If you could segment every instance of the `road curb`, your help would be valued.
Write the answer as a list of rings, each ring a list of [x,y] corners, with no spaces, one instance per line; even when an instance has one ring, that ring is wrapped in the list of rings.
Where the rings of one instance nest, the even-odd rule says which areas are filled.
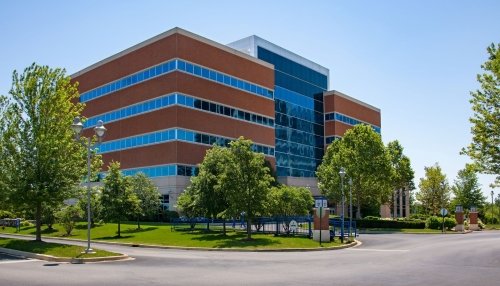
[[[101,262],[116,261],[120,260],[129,259],[129,256],[125,254],[118,256],[101,257],[89,258],[69,258],[59,257],[48,255],[34,253],[0,247],[0,252],[5,253],[11,255],[23,257],[28,258],[43,260],[53,262],[80,264],[95,262]]]
[[[96,243],[102,244],[123,246],[144,248],[163,249],[189,250],[210,251],[242,252],[297,252],[320,251],[327,251],[338,250],[353,247],[361,243],[357,240],[348,244],[338,246],[319,248],[296,248],[274,249],[253,249],[231,248],[213,248],[193,247],[171,246],[129,243],[127,243],[92,240],[91,242]],[[44,238],[64,241],[87,242],[87,240],[73,239],[65,238],[43,237]],[[24,237],[33,237],[32,235],[16,234],[0,234],[2,235]]]

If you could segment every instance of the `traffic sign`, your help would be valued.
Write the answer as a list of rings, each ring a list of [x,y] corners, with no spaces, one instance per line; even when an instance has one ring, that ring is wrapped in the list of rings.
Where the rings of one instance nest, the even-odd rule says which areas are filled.
[[[323,199],[319,199],[315,200],[315,207],[318,208],[322,208],[320,207],[326,208],[327,206],[327,200]]]
[[[447,215],[448,213],[447,209],[443,208],[440,210],[441,217],[442,215],[443,217]]]

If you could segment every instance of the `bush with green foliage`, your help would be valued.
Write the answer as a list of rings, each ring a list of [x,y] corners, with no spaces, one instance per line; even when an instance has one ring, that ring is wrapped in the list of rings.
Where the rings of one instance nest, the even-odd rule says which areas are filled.
[[[368,219],[364,219],[356,220],[356,224],[357,228],[385,228],[404,229],[402,228],[411,229],[425,229],[425,221],[418,220],[408,221],[386,220],[376,219],[378,220],[372,219]]]
[[[442,229],[443,223],[443,217],[431,216],[429,217],[428,217],[425,224],[427,229],[438,229],[436,230]],[[449,230],[456,226],[456,222],[455,218],[445,217],[444,222],[444,224],[445,228]]]
[[[179,218],[179,214],[175,211],[166,210],[164,211],[163,212],[163,221],[166,222],[172,222],[173,219]]]
[[[364,219],[367,220],[379,220],[380,218],[376,216],[365,216]]]
[[[4,210],[0,210],[0,219],[10,218],[14,218],[15,216],[12,212]]]
[[[58,220],[61,225],[65,230],[66,234],[65,235],[69,237],[76,224],[76,221],[82,217],[83,216],[83,212],[79,207],[75,206],[66,206],[58,212],[57,211],[56,216]]]

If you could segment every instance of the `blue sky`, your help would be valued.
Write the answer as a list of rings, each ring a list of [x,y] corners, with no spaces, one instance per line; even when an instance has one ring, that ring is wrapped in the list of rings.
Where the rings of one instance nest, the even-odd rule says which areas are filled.
[[[500,43],[500,1],[387,1],[295,1],[291,0],[255,1],[62,1],[0,1],[0,94],[6,94],[10,88],[12,70],[22,70],[33,62],[56,67],[64,67],[70,74],[144,40],[177,26],[224,44],[254,34],[314,61],[330,69],[330,87],[378,107],[382,110],[382,135],[385,143],[397,139],[402,143],[415,171],[415,184],[424,176],[424,167],[438,162],[452,184],[458,172],[469,159],[458,152],[470,141],[470,116],[469,91],[477,89],[476,74],[481,72],[480,66],[487,58],[486,47],[493,42]],[[487,186],[493,181],[493,176],[479,176],[486,195],[492,190]]]

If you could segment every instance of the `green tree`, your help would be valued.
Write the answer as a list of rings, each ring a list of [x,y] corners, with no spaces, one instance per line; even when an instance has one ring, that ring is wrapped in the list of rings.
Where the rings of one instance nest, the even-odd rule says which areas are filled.
[[[420,179],[419,187],[420,191],[417,193],[416,197],[422,204],[422,205],[426,210],[428,214],[438,215],[441,208],[448,206],[450,198],[450,189],[447,182],[446,175],[442,173],[440,166],[437,163],[433,166],[429,167],[425,167],[425,178]]]
[[[144,173],[140,172],[130,177],[130,181],[131,187],[133,191],[139,200],[140,211],[137,217],[137,228],[140,229],[140,219],[149,216],[151,216],[158,213],[161,204],[160,195],[158,188],[151,179],[147,177]]]
[[[193,208],[197,210],[188,212],[192,215],[208,217],[214,219],[223,218],[227,218],[226,211],[229,206],[227,197],[219,183],[221,175],[225,172],[226,163],[229,159],[230,154],[228,148],[213,145],[215,146],[208,150],[203,161],[199,166],[199,171],[197,175],[191,178],[191,185],[187,188],[189,189],[185,194],[192,197],[189,199],[183,199],[180,204],[182,210],[188,210],[191,203]],[[224,236],[226,232],[226,225],[224,221],[223,226]]]
[[[90,208],[91,210],[91,227],[95,227],[95,222],[100,220],[102,217],[103,211],[102,213],[101,195],[102,191],[100,187],[92,187],[91,190]],[[77,207],[80,208],[84,215],[84,217],[88,217],[87,212],[88,197],[87,196],[87,187],[79,187],[77,193],[78,191],[78,196]]]
[[[101,202],[105,219],[109,221],[116,222],[118,225],[117,237],[121,237],[121,222],[132,216],[136,216],[140,211],[140,202],[136,195],[132,190],[130,186],[130,182],[127,178],[123,176],[120,170],[120,162],[111,162],[108,169],[108,172],[104,180],[104,186],[101,198]]]
[[[178,197],[177,202],[176,208],[178,209],[181,214],[189,218],[193,218],[196,217],[201,216],[201,211],[199,207],[198,198],[198,194],[196,190],[197,189],[191,188],[189,185],[186,190]]]
[[[66,234],[64,235],[69,236],[70,236],[73,229],[74,229],[77,220],[82,218],[83,213],[81,209],[77,206],[71,206],[71,205],[63,208],[59,211],[56,214],[57,219],[61,225],[65,230]]]
[[[71,126],[74,117],[79,115],[83,107],[78,101],[77,84],[72,83],[63,69],[52,69],[46,66],[39,66],[34,64],[24,70],[23,74],[13,73],[11,90],[9,92],[12,101],[3,104],[2,116],[2,133],[1,146],[2,166],[1,185],[7,185],[9,190],[9,201],[15,204],[17,209],[34,210],[36,223],[36,240],[41,242],[41,227],[43,208],[57,205],[74,195],[73,190],[83,176],[85,168],[85,149],[74,141]]]
[[[414,172],[411,166],[410,160],[407,156],[403,154],[403,148],[399,142],[400,141],[395,140],[388,143],[387,146],[387,152],[388,152],[393,171],[392,182],[394,189],[406,188],[411,190],[415,189],[414,182],[413,183],[414,176]]]
[[[461,151],[466,154],[476,163],[480,172],[496,175],[496,184],[500,185],[500,43],[496,45],[492,44],[486,49],[489,55],[488,59],[481,67],[486,73],[477,75],[477,79],[482,88],[471,93],[472,98],[470,101],[474,115],[469,119],[472,124],[471,132],[472,134],[472,143]]]
[[[475,165],[471,164],[466,164],[464,169],[459,170],[457,177],[452,187],[452,191],[454,195],[453,203],[456,207],[456,205],[462,205],[466,209],[470,209],[472,205],[479,208],[483,208],[486,202],[486,197],[482,193],[476,172]]]
[[[273,181],[269,168],[265,166],[265,156],[261,153],[256,153],[252,151],[252,141],[240,137],[238,140],[230,142],[228,160],[224,162],[225,166],[224,171],[220,176],[219,185],[221,189],[227,196],[229,204],[226,213],[229,216],[237,217],[243,212],[246,219],[247,225],[247,239],[251,241],[251,225],[255,217],[266,212],[265,204],[270,186]]]
[[[359,124],[350,129],[346,132],[341,140],[335,140],[327,149],[322,163],[318,168],[316,172],[321,192],[330,200],[341,201],[341,179],[339,173],[341,167],[345,168],[346,172],[346,177],[344,180],[344,192],[348,192],[348,187],[347,183],[350,177],[352,180],[352,186],[353,204],[357,205],[357,210],[356,217],[361,219],[361,208],[362,204],[368,205],[381,204],[386,202],[391,193],[392,174],[392,170],[389,156],[379,134],[377,134],[369,125]]]
[[[307,188],[282,185],[271,188],[268,197],[267,202],[268,214],[272,216],[303,216],[309,214],[314,204],[314,200],[310,192]]]

